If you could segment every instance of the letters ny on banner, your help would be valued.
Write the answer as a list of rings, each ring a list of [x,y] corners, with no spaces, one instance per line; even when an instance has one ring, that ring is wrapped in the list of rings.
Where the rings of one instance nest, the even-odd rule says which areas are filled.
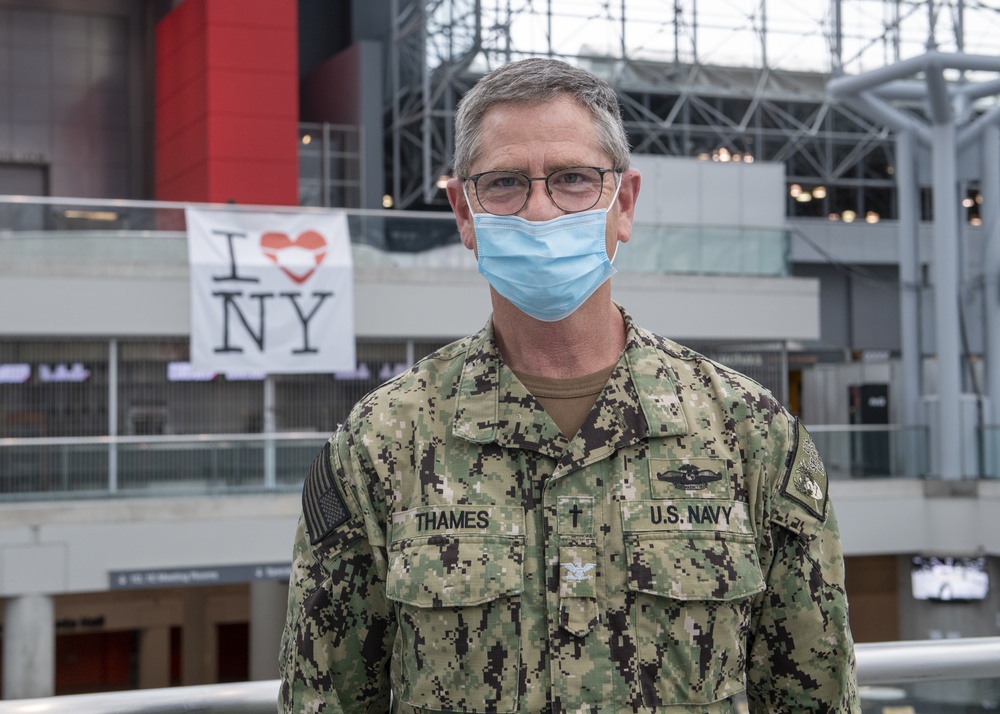
[[[186,209],[191,287],[191,361],[194,369],[215,372],[252,371],[271,373],[322,373],[355,370],[354,300],[351,249],[346,215],[342,214],[275,214],[199,209]]]

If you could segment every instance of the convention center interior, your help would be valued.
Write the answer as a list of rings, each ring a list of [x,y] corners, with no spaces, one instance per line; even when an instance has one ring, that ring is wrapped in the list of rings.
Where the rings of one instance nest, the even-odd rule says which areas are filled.
[[[453,175],[455,106],[492,69],[528,57],[558,58],[607,80],[617,93],[641,186],[630,237],[614,258],[613,297],[643,326],[757,380],[809,430],[825,466],[841,536],[862,706],[865,714],[976,714],[1000,707],[1000,3],[972,0],[0,0],[0,671],[0,714],[20,702],[56,702],[68,695],[114,697],[174,696],[178,713],[201,697],[246,696],[245,713],[273,711],[293,549],[304,481],[315,458],[358,400],[435,350],[480,330],[492,314],[489,291],[459,233],[445,187]]]

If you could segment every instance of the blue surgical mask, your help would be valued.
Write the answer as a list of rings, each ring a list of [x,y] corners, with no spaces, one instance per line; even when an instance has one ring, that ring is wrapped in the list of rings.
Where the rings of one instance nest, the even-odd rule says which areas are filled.
[[[486,213],[473,215],[479,271],[499,294],[525,313],[541,321],[552,322],[564,319],[575,311],[608,279],[616,272],[607,254],[606,241],[606,216],[609,209],[602,208],[559,216],[548,221],[531,221],[515,216],[498,216]],[[617,198],[617,187],[612,205]]]

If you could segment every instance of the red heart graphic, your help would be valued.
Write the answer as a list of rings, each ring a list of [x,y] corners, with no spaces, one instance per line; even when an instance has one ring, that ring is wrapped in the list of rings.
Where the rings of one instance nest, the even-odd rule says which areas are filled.
[[[293,240],[286,233],[274,232],[265,233],[261,236],[260,245],[263,253],[271,260],[290,278],[297,284],[302,284],[310,277],[325,258],[327,251],[327,244],[322,235],[315,231],[310,230],[302,233]],[[301,250],[283,254],[281,252],[291,248],[298,248],[312,254],[304,260]]]

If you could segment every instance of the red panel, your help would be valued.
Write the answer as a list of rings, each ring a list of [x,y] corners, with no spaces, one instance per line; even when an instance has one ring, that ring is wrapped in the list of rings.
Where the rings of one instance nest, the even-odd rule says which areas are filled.
[[[157,28],[156,151],[156,196],[161,199],[286,204],[298,204],[298,132],[297,1],[186,0],[162,20]]]
[[[212,113],[219,112],[229,115],[254,114],[261,116],[284,117],[297,124],[297,106],[298,96],[297,83],[288,81],[288,76],[261,72],[253,73],[224,70],[213,71],[211,78],[212,83],[209,95],[209,109]]]
[[[200,125],[203,129],[209,113],[208,102],[208,93],[206,87],[206,77],[201,77],[184,86],[169,98],[159,103],[165,111],[157,112],[156,142],[161,143],[173,138],[179,133],[190,128],[195,125]]]
[[[223,23],[264,26],[276,29],[286,29],[297,30],[297,3],[284,0],[279,2],[272,0],[267,2],[240,0],[214,0],[207,5],[207,22],[212,25]]]
[[[209,28],[211,42],[208,46],[208,65],[211,71],[222,69],[237,69],[297,75],[297,37],[294,31],[275,29],[268,27],[249,27],[226,25],[214,25]]]
[[[174,181],[179,175],[189,172],[195,167],[208,165],[208,151],[207,136],[203,126],[193,125],[170,138],[162,141],[157,140],[157,177],[163,180]]]
[[[157,51],[157,66],[156,89],[157,97],[167,98],[188,84],[205,77],[207,61],[206,47],[207,39],[203,33],[184,40],[170,50]],[[158,39],[158,48],[162,45],[162,41]]]
[[[286,161],[297,152],[297,128],[295,123],[282,119],[256,116],[244,116],[232,117],[215,115],[212,119],[208,134],[209,152],[210,159],[257,159],[273,161]]]
[[[207,164],[203,164],[169,179],[158,182],[157,189],[157,199],[164,201],[208,201],[210,193],[209,187],[208,168]]]
[[[264,205],[298,205],[298,169],[297,162],[270,162],[256,160],[217,160],[212,162],[211,171],[211,186],[208,200],[223,203],[231,199],[241,204]]]

